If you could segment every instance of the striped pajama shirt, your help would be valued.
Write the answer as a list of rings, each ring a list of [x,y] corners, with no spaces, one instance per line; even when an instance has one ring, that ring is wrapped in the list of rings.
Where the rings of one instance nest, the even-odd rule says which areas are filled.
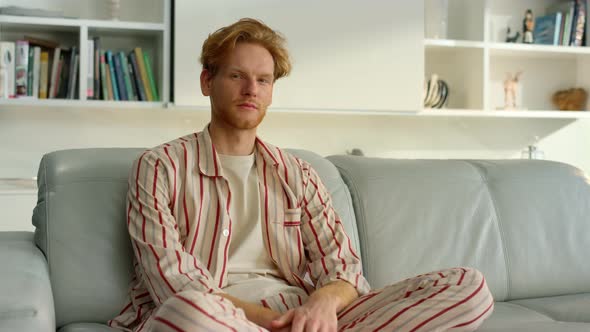
[[[206,126],[202,132],[188,135],[144,152],[134,163],[130,174],[127,201],[127,225],[135,255],[134,264],[135,275],[130,285],[128,302],[117,317],[109,321],[109,326],[129,331],[264,331],[260,327],[247,320],[243,311],[218,295],[227,284],[228,251],[232,234],[232,222],[229,213],[232,196]],[[372,292],[361,270],[361,263],[331,203],[330,195],[317,174],[308,163],[256,138],[255,157],[259,181],[261,218],[264,247],[288,284],[301,288],[304,292],[283,292],[264,299],[259,304],[281,312],[301,305],[314,290],[337,280],[347,281],[361,296],[339,314],[339,329],[354,331],[379,330],[383,331],[404,330],[442,331],[454,327],[458,330],[474,330],[492,310],[493,301],[483,277],[478,271],[466,268],[451,269],[412,278]]]

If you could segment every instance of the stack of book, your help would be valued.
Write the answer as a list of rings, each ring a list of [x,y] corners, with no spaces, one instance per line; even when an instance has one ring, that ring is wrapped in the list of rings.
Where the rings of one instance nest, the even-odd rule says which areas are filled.
[[[27,36],[21,40],[14,42],[0,42],[0,98],[75,99],[79,99],[79,63],[80,53],[77,47],[66,48],[60,47],[58,43]],[[160,101],[154,78],[151,61],[149,55],[138,47],[127,53],[101,49],[99,37],[88,40],[88,64],[86,76],[87,82],[86,99],[125,101]]]
[[[129,52],[107,50],[101,48],[100,42],[100,38],[92,38],[88,43],[89,65],[87,79],[87,98],[99,100],[148,101],[160,101],[156,83],[155,82],[151,60],[148,54],[139,47],[135,48]]]
[[[585,46],[586,17],[587,9],[586,0],[569,0],[571,1],[559,2],[549,7],[546,14],[535,19],[535,26],[533,34],[535,44],[571,46]]]

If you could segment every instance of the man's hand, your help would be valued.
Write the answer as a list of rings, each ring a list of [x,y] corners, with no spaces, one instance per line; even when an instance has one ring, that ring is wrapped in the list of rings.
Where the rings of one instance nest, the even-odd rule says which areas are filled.
[[[304,305],[286,312],[281,316],[271,322],[272,331],[309,332],[333,332],[337,331],[337,313],[347,306],[358,297],[358,293],[354,287],[348,283],[343,281],[337,281],[327,285],[316,291],[310,296]]]

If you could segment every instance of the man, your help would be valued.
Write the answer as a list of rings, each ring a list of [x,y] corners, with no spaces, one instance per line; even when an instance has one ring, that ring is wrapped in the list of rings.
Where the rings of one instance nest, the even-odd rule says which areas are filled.
[[[127,223],[136,259],[135,274],[129,293],[129,302],[117,317],[109,322],[110,326],[130,331],[337,331],[397,330],[410,331],[474,330],[492,312],[493,300],[481,273],[472,269],[458,268],[418,276],[379,290],[371,290],[361,271],[361,263],[332,206],[330,196],[317,174],[307,163],[259,139],[255,134],[272,100],[274,82],[289,73],[291,67],[283,38],[260,21],[243,19],[210,35],[203,45],[201,60],[203,67],[200,79],[202,93],[211,99],[211,121],[201,132],[185,136],[147,151],[135,161],[129,180]]]

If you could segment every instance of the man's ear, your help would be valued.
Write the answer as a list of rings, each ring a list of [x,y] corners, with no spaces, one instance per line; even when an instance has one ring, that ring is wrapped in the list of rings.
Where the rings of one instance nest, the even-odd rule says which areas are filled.
[[[204,96],[210,96],[210,89],[212,78],[211,74],[207,69],[203,69],[201,72],[200,77],[200,81],[201,91]]]

